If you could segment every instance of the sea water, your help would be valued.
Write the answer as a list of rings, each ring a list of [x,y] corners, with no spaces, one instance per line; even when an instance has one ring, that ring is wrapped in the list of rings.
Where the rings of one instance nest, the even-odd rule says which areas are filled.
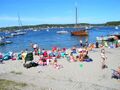
[[[82,40],[84,44],[87,39],[89,43],[95,43],[96,41],[96,37],[104,36],[116,33],[120,33],[120,29],[116,29],[113,27],[95,27],[88,30],[89,36],[85,37],[75,36],[71,36],[71,32],[75,30],[74,28],[53,28],[49,29],[49,31],[46,29],[44,29],[36,31],[28,30],[26,34],[25,35],[21,35],[13,37],[8,39],[9,40],[13,41],[13,43],[12,44],[8,44],[3,46],[0,46],[0,52],[4,53],[5,52],[11,51],[15,52],[19,52],[26,49],[30,50],[32,49],[31,46],[32,43],[36,43],[38,44],[40,48],[49,49],[50,49],[54,46],[56,46],[62,48],[72,48],[70,47],[75,46],[79,47],[79,41]],[[60,31],[63,30],[68,31],[68,33],[64,34],[58,34],[55,32]],[[0,35],[4,35],[6,34],[0,33]]]

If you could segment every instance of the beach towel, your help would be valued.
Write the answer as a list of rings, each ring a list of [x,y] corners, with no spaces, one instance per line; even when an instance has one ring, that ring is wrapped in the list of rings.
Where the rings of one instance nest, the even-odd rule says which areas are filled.
[[[8,55],[5,55],[3,58],[3,60],[8,60],[12,58]]]
[[[83,60],[86,62],[90,62],[94,61],[90,58],[88,59]]]

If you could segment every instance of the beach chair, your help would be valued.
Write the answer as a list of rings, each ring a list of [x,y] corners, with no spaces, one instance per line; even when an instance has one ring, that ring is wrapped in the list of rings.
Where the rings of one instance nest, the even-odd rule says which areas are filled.
[[[120,79],[120,73],[117,73],[119,72],[113,69],[110,69],[113,71],[112,76],[111,78],[118,79]]]

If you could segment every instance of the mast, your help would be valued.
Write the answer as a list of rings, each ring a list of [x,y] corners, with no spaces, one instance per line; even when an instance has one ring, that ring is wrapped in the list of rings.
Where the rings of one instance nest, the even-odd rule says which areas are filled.
[[[76,11],[76,19],[75,17],[76,21],[76,27],[77,25],[77,7],[75,7]]]
[[[77,29],[77,18],[78,20],[77,15],[77,3],[75,3],[75,26]]]
[[[22,24],[19,13],[18,14],[18,23],[21,28],[22,28]]]

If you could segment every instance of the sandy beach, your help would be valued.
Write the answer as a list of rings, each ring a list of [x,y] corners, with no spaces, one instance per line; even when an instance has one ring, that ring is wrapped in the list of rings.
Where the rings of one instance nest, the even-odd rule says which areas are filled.
[[[100,49],[95,49],[91,51],[88,52],[89,57],[93,59],[93,61],[91,62],[69,62],[64,58],[58,59],[58,63],[64,66],[60,69],[59,70],[54,68],[52,65],[45,66],[41,66],[33,67],[29,69],[24,68],[23,66],[23,62],[20,60],[11,61],[11,60],[3,62],[6,64],[0,64],[0,79],[12,80],[13,81],[25,83],[29,86],[24,87],[19,90],[120,90],[120,80],[112,79],[111,80],[112,70],[110,69],[116,69],[119,65],[120,67],[120,48],[111,49],[105,48],[107,57],[106,63],[108,66],[109,67],[105,69],[101,69],[101,62]],[[33,59],[37,60],[38,58],[37,56]]]

